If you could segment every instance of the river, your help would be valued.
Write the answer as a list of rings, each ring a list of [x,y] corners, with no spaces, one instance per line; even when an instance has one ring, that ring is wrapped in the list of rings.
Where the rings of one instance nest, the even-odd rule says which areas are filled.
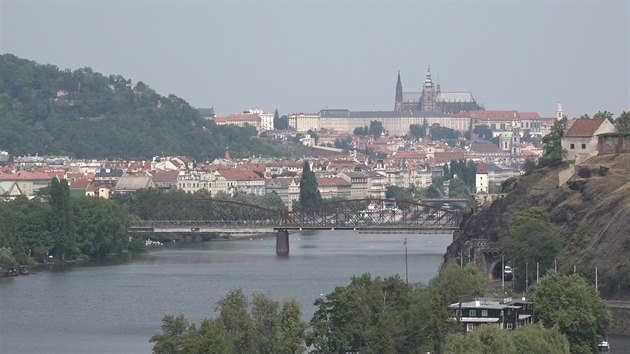
[[[0,353],[147,353],[151,351],[150,337],[160,332],[161,319],[166,314],[183,314],[193,323],[215,315],[216,302],[232,289],[241,288],[249,295],[253,292],[262,292],[276,299],[297,298],[302,305],[305,319],[309,320],[314,310],[313,302],[322,294],[328,294],[337,286],[347,286],[352,276],[368,272],[375,276],[388,276],[398,274],[405,280],[405,247],[402,243],[407,236],[407,261],[409,282],[427,282],[436,274],[447,246],[451,243],[451,235],[385,235],[363,234],[351,231],[319,231],[290,234],[290,255],[286,257],[275,256],[275,236],[165,246],[138,254],[128,254],[103,261],[61,266],[36,271],[32,275],[0,279]]]

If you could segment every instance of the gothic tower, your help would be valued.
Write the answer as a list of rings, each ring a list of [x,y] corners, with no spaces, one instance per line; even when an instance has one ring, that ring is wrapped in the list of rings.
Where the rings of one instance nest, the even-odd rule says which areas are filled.
[[[398,71],[398,77],[396,86],[395,103],[394,111],[402,111],[403,101],[403,92],[401,80],[400,75],[400,71]]]
[[[436,108],[435,105],[436,99],[434,89],[435,85],[431,78],[430,66],[429,65],[427,72],[426,78],[423,84],[421,99],[419,103],[419,110],[425,112],[434,112]]]

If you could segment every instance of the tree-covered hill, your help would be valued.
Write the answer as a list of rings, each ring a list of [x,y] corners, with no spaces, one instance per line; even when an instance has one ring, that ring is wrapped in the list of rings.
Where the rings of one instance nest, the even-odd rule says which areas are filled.
[[[254,129],[229,126],[216,126],[213,122],[202,119],[197,111],[184,100],[173,95],[166,97],[160,95],[142,82],[133,83],[119,75],[104,76],[88,68],[59,70],[55,65],[43,65],[8,54],[0,55],[0,149],[8,150],[12,154],[59,154],[79,157],[142,159],[158,154],[185,155],[201,160],[212,159],[223,154],[227,146],[232,156],[263,155],[273,155],[273,149],[256,138]]]

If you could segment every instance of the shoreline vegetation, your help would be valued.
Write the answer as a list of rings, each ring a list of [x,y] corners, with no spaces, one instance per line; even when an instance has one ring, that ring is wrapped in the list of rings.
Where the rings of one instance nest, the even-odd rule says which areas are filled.
[[[152,189],[137,191],[131,199],[128,195],[114,196],[110,199],[90,197],[70,197],[68,181],[53,178],[49,186],[40,191],[31,199],[21,196],[13,200],[0,203],[0,269],[2,274],[7,274],[9,268],[25,265],[30,267],[40,264],[68,263],[93,259],[102,259],[112,254],[117,254],[129,251],[136,252],[147,247],[147,239],[164,243],[177,242],[194,242],[227,239],[247,239],[262,236],[250,234],[223,235],[219,234],[164,234],[142,233],[130,234],[128,230],[133,218],[155,219],[155,205],[164,202],[165,206],[168,202],[207,199],[211,197],[204,191],[192,194],[179,191],[162,192]],[[226,194],[218,194],[212,199],[232,200],[259,206],[263,208],[276,210],[283,209],[284,205],[276,194],[271,193],[264,196],[241,194],[230,196]],[[200,218],[199,212],[193,209],[187,210],[186,219]],[[165,212],[181,213],[181,210],[169,210]]]
[[[458,321],[449,305],[489,296],[497,298],[520,297],[510,293],[488,293],[485,278],[477,266],[470,264],[462,267],[452,262],[442,264],[437,275],[427,283],[408,284],[397,275],[383,278],[366,274],[352,277],[349,285],[336,287],[334,291],[315,300],[316,310],[309,322],[302,320],[301,305],[294,299],[275,300],[264,294],[254,293],[248,296],[240,289],[232,290],[216,303],[218,314],[213,318],[205,318],[199,323],[190,323],[183,314],[163,316],[161,332],[150,338],[154,353],[205,353],[209,352],[236,353],[280,352],[303,353],[314,349],[318,353],[363,352],[368,353],[520,353],[528,352],[547,353],[593,353],[599,343],[606,338],[606,332],[611,320],[603,301],[591,286],[579,275],[563,275],[550,271],[531,290],[531,299],[540,305],[536,311],[538,320],[535,324],[522,326],[511,331],[492,325],[476,326],[471,333]],[[588,326],[575,326],[575,322],[588,323]],[[566,297],[576,299],[567,302]]]

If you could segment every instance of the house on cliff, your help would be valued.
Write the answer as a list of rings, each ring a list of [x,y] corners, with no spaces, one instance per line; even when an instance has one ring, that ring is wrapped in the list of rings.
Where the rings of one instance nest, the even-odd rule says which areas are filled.
[[[615,132],[617,131],[616,127],[607,119],[591,119],[579,118],[569,128],[561,140],[561,145],[563,149],[567,151],[566,160],[580,162],[598,154],[598,135]]]

